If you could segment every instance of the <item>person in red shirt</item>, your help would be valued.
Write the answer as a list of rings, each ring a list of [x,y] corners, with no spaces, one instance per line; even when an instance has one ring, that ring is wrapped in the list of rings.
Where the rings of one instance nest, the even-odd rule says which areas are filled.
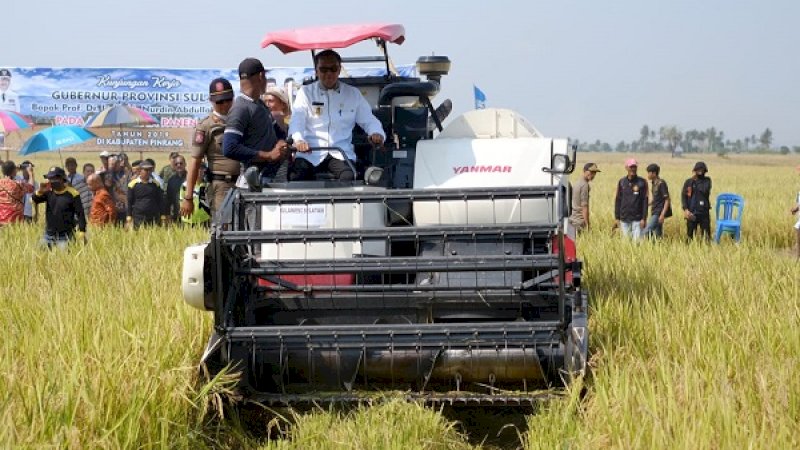
[[[2,179],[0,179],[0,225],[23,221],[24,202],[25,194],[33,193],[34,186],[24,181],[16,180],[17,167],[15,163],[9,160],[2,163]],[[33,168],[28,169],[32,172]]]
[[[94,195],[89,216],[89,223],[93,225],[100,226],[116,223],[116,205],[113,198],[106,188],[101,174],[92,173],[87,179],[87,184]]]

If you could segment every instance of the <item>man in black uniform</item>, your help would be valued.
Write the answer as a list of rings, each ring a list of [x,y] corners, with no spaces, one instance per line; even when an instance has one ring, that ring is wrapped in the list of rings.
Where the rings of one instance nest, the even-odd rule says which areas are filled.
[[[627,175],[619,180],[615,200],[615,226],[620,226],[623,237],[629,236],[635,241],[641,239],[646,223],[648,204],[648,186],[646,180],[637,175],[638,162],[632,158],[626,161],[625,166]]]
[[[32,197],[32,201],[37,204],[46,202],[46,228],[42,243],[51,248],[55,246],[63,248],[75,238],[75,227],[78,226],[80,241],[86,230],[86,221],[79,192],[66,184],[66,173],[61,167],[52,167],[45,176],[49,182],[42,183]]]
[[[211,81],[209,88],[209,98],[212,108],[212,113],[200,122],[195,130],[192,151],[186,179],[186,193],[181,202],[180,209],[181,216],[190,217],[194,210],[194,196],[195,186],[203,180],[198,180],[198,175],[203,159],[207,161],[211,182],[206,191],[206,201],[209,206],[212,220],[229,190],[233,188],[240,173],[240,163],[236,160],[223,156],[223,139],[227,118],[232,106],[234,97],[232,85],[227,79],[218,78]]]
[[[286,181],[288,171],[288,147],[285,141],[276,139],[272,115],[261,99],[267,87],[267,81],[263,64],[256,58],[246,58],[240,63],[238,72],[240,80],[241,91],[228,114],[223,143],[223,155],[242,162],[247,166],[256,165],[261,171],[263,176],[278,181]]]
[[[685,181],[683,186],[681,198],[682,206],[687,223],[687,231],[688,239],[692,240],[696,229],[699,225],[701,234],[707,241],[711,239],[710,222],[710,211],[711,207],[710,200],[712,185],[711,179],[705,175],[709,170],[704,162],[700,161],[695,164],[693,171],[693,176]]]
[[[128,186],[127,199],[128,201],[127,222],[132,224],[135,229],[143,225],[157,225],[162,216],[165,211],[164,202],[164,192],[161,186],[152,176],[154,165],[144,160],[140,165],[140,172],[139,176],[131,181]]]

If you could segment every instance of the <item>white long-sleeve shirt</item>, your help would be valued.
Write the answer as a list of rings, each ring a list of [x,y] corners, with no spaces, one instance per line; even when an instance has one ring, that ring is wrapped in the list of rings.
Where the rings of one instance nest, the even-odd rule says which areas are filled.
[[[340,147],[350,161],[356,159],[352,143],[352,132],[355,125],[361,126],[368,136],[377,133],[386,138],[380,121],[372,114],[371,108],[358,89],[339,81],[335,89],[325,89],[318,81],[300,88],[292,107],[292,113],[288,133],[294,141],[305,141],[311,147]],[[296,157],[306,159],[315,166],[319,165],[330,152],[324,151],[315,151],[311,152],[297,152]],[[341,160],[342,156],[336,151],[330,153],[331,157]]]

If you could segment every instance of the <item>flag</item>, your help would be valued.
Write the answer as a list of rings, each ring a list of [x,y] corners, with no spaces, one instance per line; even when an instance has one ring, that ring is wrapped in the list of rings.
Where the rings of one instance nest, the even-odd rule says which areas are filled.
[[[477,86],[473,85],[474,93],[475,109],[486,109],[486,96],[483,91],[478,88]]]

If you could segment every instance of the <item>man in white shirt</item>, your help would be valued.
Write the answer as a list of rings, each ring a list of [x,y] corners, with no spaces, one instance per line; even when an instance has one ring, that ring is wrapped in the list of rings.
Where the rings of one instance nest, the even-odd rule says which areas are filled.
[[[315,55],[315,70],[318,81],[302,87],[299,91],[292,107],[292,115],[288,131],[298,151],[289,174],[289,180],[313,180],[316,173],[329,172],[336,179],[346,181],[354,180],[355,175],[344,158],[355,161],[356,157],[352,143],[352,130],[357,123],[366,133],[373,144],[380,145],[385,141],[385,134],[380,122],[372,113],[371,108],[358,89],[337,80],[341,71],[341,57],[334,50],[325,50]],[[344,155],[336,151],[309,151],[313,147],[340,147]]]
[[[19,113],[20,111],[20,106],[18,94],[10,89],[11,77],[11,72],[7,69],[0,69],[0,110],[13,111]]]

